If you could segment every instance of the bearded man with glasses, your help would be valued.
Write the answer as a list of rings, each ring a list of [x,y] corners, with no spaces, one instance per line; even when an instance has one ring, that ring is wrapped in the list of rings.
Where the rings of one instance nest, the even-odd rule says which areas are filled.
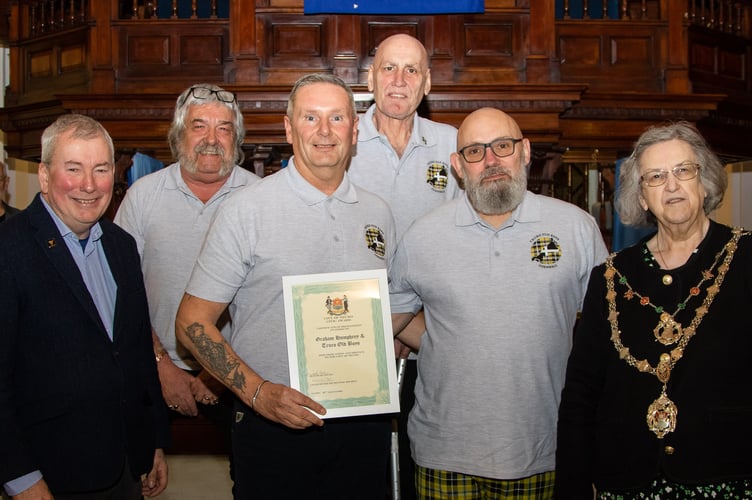
[[[532,146],[511,117],[497,109],[483,108],[471,113],[458,129],[457,152],[451,155],[452,167],[465,184],[465,194],[418,219],[405,234],[397,248],[390,272],[390,298],[395,332],[402,341],[420,351],[414,407],[409,417],[408,430],[416,466],[416,488],[419,499],[439,499],[449,490],[464,499],[549,499],[553,496],[557,410],[576,317],[583,298],[591,269],[609,255],[594,218],[574,205],[527,191],[527,172]],[[419,338],[402,329],[423,306],[427,331]]]
[[[239,166],[243,158],[242,145],[245,133],[243,116],[233,93],[211,84],[198,84],[186,89],[177,99],[168,139],[176,163],[140,179],[129,189],[115,217],[115,222],[131,233],[136,240],[141,259],[153,330],[153,343],[164,398],[170,410],[180,415],[195,416],[202,412],[229,429],[230,404],[212,408],[219,403],[223,386],[201,368],[187,350],[177,343],[175,335],[175,316],[190,274],[215,211],[233,192],[258,180],[257,176]],[[229,337],[229,320],[224,316],[217,326]]]

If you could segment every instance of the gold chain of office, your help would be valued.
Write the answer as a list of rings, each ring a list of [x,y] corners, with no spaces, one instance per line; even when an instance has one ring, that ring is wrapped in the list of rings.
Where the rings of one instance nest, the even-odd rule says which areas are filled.
[[[739,228],[734,227],[732,237],[716,255],[714,262],[708,269],[702,272],[702,276],[698,284],[690,289],[689,294],[672,315],[665,312],[662,307],[653,305],[648,296],[641,295],[632,289],[627,280],[613,265],[613,255],[606,260],[605,276],[607,288],[606,298],[609,305],[609,320],[611,328],[611,340],[621,359],[641,372],[655,375],[663,385],[659,397],[649,406],[646,418],[649,429],[660,439],[675,430],[678,410],[674,402],[667,397],[667,384],[674,366],[682,358],[685,348],[694,335],[720,289],[736,250],[739,239],[745,233]],[[618,276],[619,283],[627,288],[624,297],[628,300],[638,297],[642,306],[651,306],[660,317],[658,324],[654,331],[657,340],[665,345],[678,344],[671,351],[660,354],[658,364],[654,367],[645,359],[639,360],[631,354],[628,347],[624,346],[621,340],[621,332],[618,325],[618,313],[616,303],[617,294],[614,287],[614,276]],[[673,318],[677,313],[685,308],[686,304],[692,297],[700,294],[702,285],[713,277],[713,270],[718,266],[714,282],[706,288],[706,295],[702,303],[695,311],[695,316],[685,329]],[[723,261],[717,265],[724,255]]]

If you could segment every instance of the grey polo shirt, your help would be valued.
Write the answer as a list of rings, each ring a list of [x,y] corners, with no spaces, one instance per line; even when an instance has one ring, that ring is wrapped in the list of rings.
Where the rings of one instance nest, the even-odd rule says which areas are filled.
[[[452,170],[449,157],[456,149],[457,130],[450,125],[434,122],[416,115],[410,140],[402,156],[398,156],[385,136],[379,134],[373,121],[374,105],[360,118],[357,153],[353,158],[348,173],[352,182],[382,197],[392,209],[399,239],[415,219],[443,203],[460,195],[461,191]]]
[[[209,231],[186,290],[190,294],[207,300],[229,304],[233,325],[231,346],[247,364],[264,378],[277,383],[289,384],[282,276],[351,271],[384,268],[390,263],[395,245],[395,232],[392,214],[385,202],[371,193],[354,186],[346,175],[336,192],[329,196],[316,189],[299,174],[292,157],[288,167],[240,191],[222,205]],[[369,238],[377,233],[385,245],[382,250],[369,249]]]
[[[143,275],[148,298],[152,327],[173,361],[183,369],[200,369],[200,365],[185,348],[177,343],[175,333],[175,317],[187,283],[210,223],[219,207],[234,191],[259,180],[257,176],[238,166],[234,168],[222,187],[205,203],[198,199],[188,187],[182,177],[179,164],[175,163],[140,179],[128,190],[114,220],[135,238],[141,258]],[[225,325],[222,333],[229,337],[230,330],[229,325]]]

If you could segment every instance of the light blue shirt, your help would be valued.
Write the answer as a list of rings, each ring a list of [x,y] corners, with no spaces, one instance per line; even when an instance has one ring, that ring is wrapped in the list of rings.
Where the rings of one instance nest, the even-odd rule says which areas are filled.
[[[88,241],[83,249],[78,237],[55,213],[43,197],[40,198],[55,223],[65,242],[82,276],[88,290],[95,304],[101,319],[111,340],[113,335],[114,312],[117,290],[117,285],[112,274],[101,241],[103,232],[98,222],[91,227]],[[35,484],[42,479],[41,471],[34,471],[4,484],[5,492],[11,496],[18,495]]]
[[[112,274],[102,245],[100,241],[103,233],[100,224],[96,223],[91,227],[87,244],[83,249],[78,237],[55,213],[42,196],[41,200],[51,216],[62,236],[81,274],[85,284],[96,306],[100,317],[111,340],[113,336],[114,313],[117,290],[117,285]]]

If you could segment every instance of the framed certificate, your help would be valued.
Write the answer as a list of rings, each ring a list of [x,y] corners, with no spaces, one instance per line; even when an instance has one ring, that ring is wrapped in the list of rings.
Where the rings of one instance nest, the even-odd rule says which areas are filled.
[[[283,277],[283,287],[291,386],[317,401],[327,409],[326,418],[399,412],[399,402],[386,270],[379,269],[351,272],[287,276]]]

